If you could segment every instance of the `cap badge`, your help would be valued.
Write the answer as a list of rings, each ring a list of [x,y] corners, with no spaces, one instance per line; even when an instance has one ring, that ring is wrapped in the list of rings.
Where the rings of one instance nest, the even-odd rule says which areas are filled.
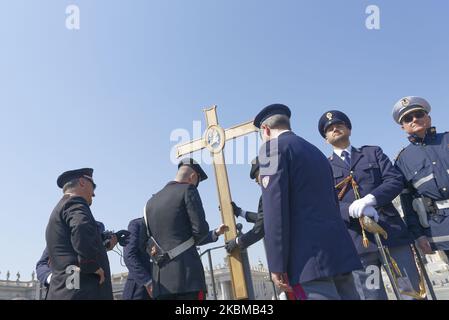
[[[333,119],[333,114],[330,112],[329,111],[326,115],[326,116],[329,121]]]
[[[409,104],[410,103],[408,99],[406,98],[405,98],[401,100],[401,103],[403,107],[407,107]]]

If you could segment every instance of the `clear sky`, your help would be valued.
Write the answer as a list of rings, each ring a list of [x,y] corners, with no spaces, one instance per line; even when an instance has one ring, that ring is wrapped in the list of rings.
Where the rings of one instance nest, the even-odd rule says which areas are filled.
[[[392,120],[391,109],[397,100],[406,95],[419,95],[427,98],[433,107],[433,123],[441,130],[448,130],[449,104],[449,2],[438,0],[419,1],[353,0],[281,0],[163,0],[156,1],[80,0],[0,0],[0,167],[2,171],[0,219],[0,278],[4,280],[7,269],[14,275],[20,270],[23,279],[30,279],[35,264],[45,246],[45,230],[50,213],[61,196],[55,179],[63,171],[87,166],[95,168],[94,177],[98,186],[92,209],[95,217],[113,231],[126,228],[130,219],[142,216],[142,208],[149,197],[174,177],[176,167],[170,160],[170,152],[177,142],[169,139],[175,129],[186,129],[193,135],[193,121],[201,121],[204,129],[203,108],[217,103],[220,123],[226,128],[253,118],[262,107],[277,101],[291,106],[294,131],[316,145],[326,154],[332,152],[317,132],[317,122],[322,113],[334,107],[345,111],[353,121],[353,145],[380,145],[391,158],[407,143],[405,135]],[[246,210],[256,210],[260,191],[249,178],[249,164],[234,164],[227,167],[234,201]],[[221,223],[212,165],[203,165],[210,178],[199,187],[211,228]],[[67,30],[65,8],[72,3],[80,8],[80,30]],[[380,10],[380,30],[367,30],[365,8],[376,4]],[[249,252],[252,263],[265,259],[262,244],[256,244]],[[124,271],[116,253],[109,255],[113,273]],[[222,263],[223,250],[214,255],[215,263]],[[255,153],[249,151],[245,158],[248,163]]]

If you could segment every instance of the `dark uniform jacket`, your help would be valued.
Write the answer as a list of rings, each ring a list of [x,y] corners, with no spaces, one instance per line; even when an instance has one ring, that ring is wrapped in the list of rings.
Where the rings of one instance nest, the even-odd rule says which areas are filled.
[[[48,299],[60,300],[73,299],[95,299],[112,299],[112,289],[109,263],[106,250],[102,243],[102,239],[95,220],[85,199],[68,195],[64,195],[51,214],[46,231],[46,238],[49,255],[50,265],[53,272],[49,291]],[[69,266],[76,266],[80,268],[80,289],[67,289],[66,284],[68,277],[73,276],[65,272]],[[99,283],[100,277],[94,273],[101,267],[105,274],[105,281],[101,286]]]
[[[413,240],[404,222],[392,203],[392,200],[398,196],[402,191],[404,186],[402,176],[398,170],[394,168],[389,158],[385,155],[380,147],[374,146],[366,146],[359,148],[352,148],[351,157],[351,168],[349,168],[341,158],[334,153],[329,159],[332,166],[335,186],[352,173],[359,188],[361,199],[368,194],[372,194],[376,198],[377,204],[375,208],[378,212],[379,216],[379,220],[378,224],[387,232],[388,236],[387,240],[382,239],[384,244],[390,247],[400,246],[410,244]],[[367,249],[362,245],[362,231],[358,219],[349,218],[349,207],[355,200],[355,196],[354,191],[350,185],[346,192],[340,203],[340,207],[341,215],[347,226],[359,254],[370,252],[376,252],[378,249],[372,233],[366,232],[370,243]]]
[[[434,201],[441,201],[449,199],[449,133],[437,133],[435,128],[430,128],[427,133],[426,137],[423,139],[413,136],[409,137],[410,143],[399,155],[395,163],[396,167],[400,170],[405,178],[407,188],[401,196],[402,204],[407,224],[414,237],[427,236],[434,250],[449,250],[449,209],[438,209],[428,214],[428,222],[431,228],[423,228],[420,223],[417,215],[413,209],[412,202],[414,198],[424,196]]]
[[[340,214],[339,205],[335,191],[332,170],[327,158],[315,146],[289,131],[281,134],[277,139],[271,140],[262,146],[259,156],[261,174],[265,237],[268,264],[271,272],[287,272],[291,285],[347,273],[363,268],[354,245]]]
[[[258,241],[264,237],[264,221],[263,212],[262,197],[260,197],[258,208],[258,212],[257,213],[246,211],[246,221],[254,224],[253,228],[249,231],[243,234],[239,238],[239,243],[242,248],[246,248],[250,246]]]
[[[148,226],[152,236],[164,251],[172,250],[192,237],[198,246],[209,235],[209,226],[206,220],[202,203],[196,187],[189,184],[178,183],[173,181],[168,184],[148,201],[146,207],[146,214]],[[156,299],[159,295],[167,295],[206,291],[205,277],[203,267],[195,245],[194,245],[171,261],[161,266],[153,264],[153,295]]]
[[[47,281],[48,277],[52,272],[52,271],[49,265],[49,257],[47,248],[45,248],[41,257],[37,263],[36,266],[36,270],[37,278],[41,284],[48,288],[49,284]]]
[[[129,242],[124,248],[124,261],[129,271],[122,298],[125,300],[147,300],[150,298],[144,285],[151,283],[152,277],[152,262],[148,251],[147,250],[148,237],[144,220],[143,218],[133,219],[129,224],[128,231],[131,232]]]

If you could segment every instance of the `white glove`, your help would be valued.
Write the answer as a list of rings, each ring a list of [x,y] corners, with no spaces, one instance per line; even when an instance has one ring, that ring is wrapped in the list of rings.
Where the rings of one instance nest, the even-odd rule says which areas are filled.
[[[363,214],[364,209],[368,206],[374,206],[378,203],[377,202],[374,196],[370,194],[368,194],[363,198],[356,200],[350,205],[349,209],[349,213],[350,217],[355,218],[360,218]]]
[[[368,206],[364,209],[363,214],[363,215],[371,218],[375,220],[376,224],[378,222],[379,218],[379,216],[377,210],[373,209],[375,208],[371,206]]]

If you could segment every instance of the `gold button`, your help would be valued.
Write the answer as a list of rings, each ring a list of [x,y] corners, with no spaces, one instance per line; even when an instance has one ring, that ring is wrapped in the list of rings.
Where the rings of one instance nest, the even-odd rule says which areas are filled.
[[[433,165],[437,165],[436,164],[435,160],[434,162],[432,162]]]

